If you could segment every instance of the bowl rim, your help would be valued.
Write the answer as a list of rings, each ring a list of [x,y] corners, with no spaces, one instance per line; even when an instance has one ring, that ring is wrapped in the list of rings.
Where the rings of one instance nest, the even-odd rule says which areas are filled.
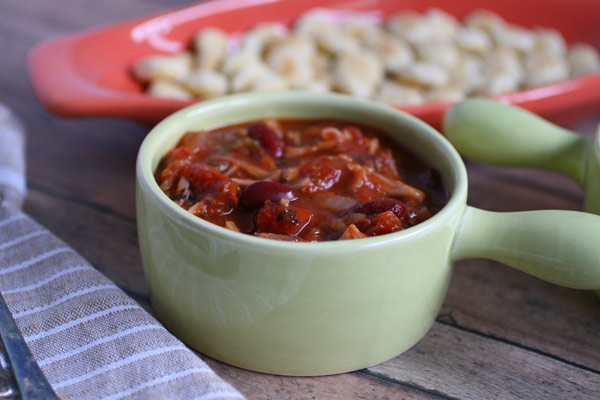
[[[301,91],[278,91],[276,92],[258,92],[229,95],[212,100],[197,103],[179,110],[163,120],[150,131],[140,146],[136,162],[136,180],[141,190],[151,197],[162,212],[170,218],[191,228],[205,231],[211,235],[250,246],[263,246],[297,251],[311,249],[345,252],[351,250],[394,242],[418,235],[433,228],[466,206],[468,183],[466,168],[459,154],[445,137],[431,126],[414,116],[384,104],[365,99],[334,93],[320,93]],[[243,106],[252,103],[263,103],[280,104],[281,102],[307,104],[316,102],[324,107],[365,108],[375,118],[392,117],[395,123],[403,123],[419,135],[427,138],[429,145],[447,158],[447,163],[450,167],[449,176],[444,181],[451,193],[448,201],[440,211],[425,221],[404,230],[374,237],[361,238],[358,242],[354,240],[310,242],[291,242],[258,237],[244,233],[233,231],[193,215],[173,202],[160,188],[154,177],[152,162],[157,153],[162,151],[160,158],[171,148],[159,150],[154,142],[167,133],[167,129],[175,127],[188,118],[199,118],[205,112],[229,106]],[[166,135],[180,137],[187,131]],[[428,156],[422,156],[428,162],[432,162]],[[239,122],[250,121],[246,118],[241,118]],[[233,121],[222,126],[232,125]],[[144,195],[137,192],[136,196]]]

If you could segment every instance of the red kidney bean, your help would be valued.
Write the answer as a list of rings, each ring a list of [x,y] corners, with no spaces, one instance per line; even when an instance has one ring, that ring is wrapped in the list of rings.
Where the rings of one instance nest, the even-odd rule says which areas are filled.
[[[276,134],[274,131],[265,124],[261,122],[251,124],[248,128],[248,133],[250,137],[257,140],[260,144],[269,154],[275,158],[280,158],[283,154],[284,143]]]
[[[240,197],[240,204],[247,208],[256,208],[262,206],[265,201],[269,200],[275,203],[282,199],[286,199],[290,201],[293,201],[297,199],[299,195],[295,190],[284,184],[275,182],[265,181],[259,181],[250,185],[244,189]]]
[[[356,213],[370,215],[382,213],[387,211],[391,211],[395,214],[400,218],[405,217],[406,215],[406,208],[405,204],[401,201],[396,199],[388,198],[377,200],[359,204],[347,210],[344,214],[352,213]]]

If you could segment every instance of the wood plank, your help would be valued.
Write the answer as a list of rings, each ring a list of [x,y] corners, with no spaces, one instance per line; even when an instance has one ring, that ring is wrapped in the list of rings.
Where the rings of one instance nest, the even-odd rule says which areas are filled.
[[[582,134],[591,136],[597,134],[600,123],[600,116],[595,116],[595,117],[574,123],[567,128],[571,130]]]
[[[22,0],[18,1],[0,0],[0,8],[7,17],[6,20],[14,20],[24,24],[20,26],[23,31],[27,30],[31,20],[35,20],[38,29],[45,29],[48,33],[63,34],[101,25],[132,19],[182,6],[200,2],[193,0],[171,0],[167,2],[152,2],[141,0],[132,0],[111,2],[109,6],[102,2],[92,2],[85,0],[71,0],[63,2],[59,8],[51,2],[41,2],[33,0]]]
[[[28,164],[28,181],[55,193],[60,196],[66,196],[106,207],[117,213],[133,218],[135,214],[135,162],[138,148],[145,135],[145,130],[138,130],[138,127],[126,126],[114,121],[99,121],[94,127],[83,131],[62,128],[65,123],[51,124],[49,130],[42,134],[41,127],[30,129],[30,133],[36,131],[29,143],[27,155],[29,160],[37,160]],[[58,139],[47,132],[66,132],[61,134],[58,143],[65,143],[61,146],[57,146],[52,142]],[[117,135],[127,136],[127,141],[123,140],[117,144],[112,142],[111,137]],[[105,134],[105,139],[91,133]],[[46,167],[52,164],[52,168]]]
[[[30,180],[65,195],[77,196],[88,201],[106,204],[117,212],[134,216],[134,180],[135,160],[138,148],[146,133],[148,128],[129,121],[91,119],[83,120],[65,120],[51,116],[42,108],[30,88],[24,64],[30,48],[39,42],[53,36],[156,12],[179,5],[192,3],[188,1],[177,1],[167,4],[155,4],[132,0],[107,7],[103,4],[77,0],[61,6],[45,2],[1,0],[0,46],[3,50],[3,56],[0,60],[0,88],[0,101],[10,106],[25,123],[28,130],[28,176]],[[105,190],[107,184],[113,190]]]
[[[370,373],[432,392],[438,392],[453,398],[470,399],[533,399],[597,399],[600,392],[600,374],[586,371],[526,350],[442,324],[436,323],[429,333],[413,348],[401,355],[387,362],[367,369]]]
[[[336,400],[357,399],[381,400],[394,399],[413,399],[418,400],[447,398],[429,393],[361,372],[315,377],[295,377],[264,374],[232,367],[202,355],[203,360],[220,376],[231,384],[250,400],[267,400],[276,398],[305,400],[318,399]]]
[[[468,204],[492,211],[520,211],[542,209],[558,209],[581,210],[583,205],[583,189],[572,180],[566,177],[552,172],[529,169],[507,168],[500,168],[469,162],[467,166],[469,181],[469,193]]]
[[[593,292],[568,289],[549,284],[508,267],[491,261],[477,260],[470,260],[458,263],[444,304],[441,311],[441,320],[469,329],[509,341],[580,366],[600,371],[600,319],[598,315],[600,303]]]

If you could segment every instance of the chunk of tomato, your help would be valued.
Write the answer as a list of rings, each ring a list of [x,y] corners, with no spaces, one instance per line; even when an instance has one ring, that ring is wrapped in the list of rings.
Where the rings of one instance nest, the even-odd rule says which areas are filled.
[[[364,219],[357,224],[359,230],[369,236],[376,236],[393,232],[399,231],[404,229],[402,222],[393,211],[387,211],[374,215]]]
[[[241,189],[237,183],[229,178],[211,169],[199,164],[190,164],[182,167],[182,174],[199,194],[202,199],[203,203],[198,212],[202,215],[210,216],[219,215],[224,215],[232,211],[238,204]]]
[[[224,191],[238,198],[241,192],[238,184],[227,177],[205,166],[196,163],[194,164],[185,165],[182,169],[182,174],[193,186],[201,194],[215,193]]]
[[[283,201],[276,203],[267,200],[255,217],[255,228],[257,232],[272,233],[293,236],[298,235],[310,222],[313,216],[312,212],[305,208],[291,205],[287,202]]]

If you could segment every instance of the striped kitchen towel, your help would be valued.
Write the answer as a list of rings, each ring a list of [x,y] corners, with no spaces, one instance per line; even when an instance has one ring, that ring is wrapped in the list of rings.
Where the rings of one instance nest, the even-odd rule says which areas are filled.
[[[24,134],[21,126],[7,109],[0,104],[0,290],[30,349],[48,380],[61,399],[243,399],[242,395],[222,380],[198,357],[122,291],[64,243],[19,210],[25,194]],[[10,368],[4,349],[0,345],[0,365],[10,373]]]

